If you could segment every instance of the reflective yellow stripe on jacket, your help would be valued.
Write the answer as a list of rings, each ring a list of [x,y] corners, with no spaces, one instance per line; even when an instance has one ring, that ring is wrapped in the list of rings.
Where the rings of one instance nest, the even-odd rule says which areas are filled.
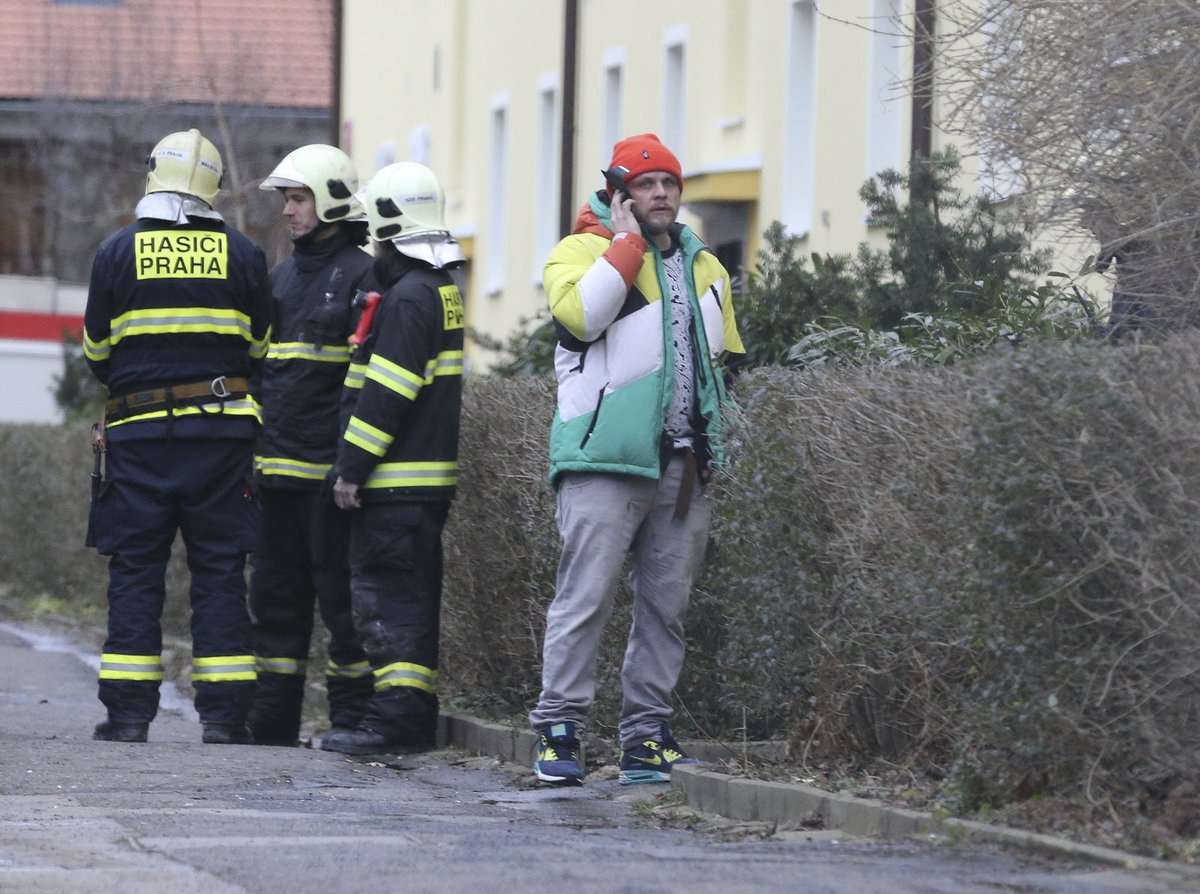
[[[294,360],[303,360],[319,362],[349,363],[350,345],[316,345],[308,343],[294,342],[272,344],[269,348],[266,359],[279,361]]]
[[[369,425],[356,416],[352,416],[347,425],[344,438],[374,456],[383,456],[394,440],[393,436],[376,427]]]
[[[457,486],[458,461],[432,461],[430,462],[403,462],[381,463],[376,466],[364,486],[368,488],[426,487],[438,487]]]
[[[460,350],[442,351],[438,356],[428,363],[425,372],[425,384],[431,383],[435,376],[463,375],[463,358],[464,352]]]
[[[378,382],[386,388],[411,400],[415,400],[422,385],[426,383],[424,378],[376,354],[371,357],[366,373],[366,379]]]
[[[365,363],[356,363],[352,362],[348,368],[344,383],[345,387],[353,389],[361,389],[365,381],[368,365]]]
[[[134,309],[112,319],[108,338],[93,339],[85,333],[84,351],[89,360],[102,361],[109,358],[112,349],[125,338],[148,335],[188,333],[211,333],[241,337],[251,345],[250,355],[256,359],[266,357],[269,341],[269,333],[262,339],[253,338],[251,317],[244,312],[232,309],[193,307],[169,308]]]
[[[310,463],[290,458],[276,457],[266,457],[255,455],[255,468],[265,476],[281,476],[319,481],[324,479],[333,466],[329,463]]]

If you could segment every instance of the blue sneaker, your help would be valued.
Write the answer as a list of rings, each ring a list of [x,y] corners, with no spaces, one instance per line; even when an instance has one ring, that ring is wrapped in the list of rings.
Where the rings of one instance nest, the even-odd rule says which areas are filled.
[[[664,723],[661,735],[661,740],[649,739],[634,747],[624,751],[620,764],[619,784],[665,783],[670,781],[672,768],[677,765],[686,764],[699,764],[698,760],[688,757],[671,735]]]
[[[583,783],[584,774],[581,743],[578,738],[576,725],[570,722],[556,723],[541,730],[535,753],[534,769],[537,779],[551,784],[565,786],[577,786]]]

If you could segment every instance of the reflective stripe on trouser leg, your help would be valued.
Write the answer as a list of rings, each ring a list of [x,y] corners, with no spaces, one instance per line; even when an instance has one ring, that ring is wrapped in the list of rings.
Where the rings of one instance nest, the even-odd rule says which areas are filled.
[[[261,742],[290,743],[299,738],[306,681],[305,668],[308,662],[297,662],[292,659],[272,659],[256,656],[257,672],[253,706],[248,717],[248,724],[256,740]]]
[[[674,513],[684,462],[682,457],[673,457],[657,488],[652,509],[646,517],[635,540],[630,582],[633,595],[632,621],[622,671],[623,701],[619,731],[622,748],[629,748],[660,733],[661,724],[668,721],[672,712],[672,693],[684,661],[685,646],[683,616],[705,552],[711,512],[707,489],[697,483],[686,517],[676,520]]]
[[[555,597],[547,613],[543,653],[542,689],[537,705],[528,718],[536,730],[564,720],[583,725],[594,700],[599,645],[611,612],[625,557],[644,518],[652,504],[657,482],[641,477],[592,473],[569,473],[563,476],[558,490],[556,519],[562,542]]]
[[[374,676],[370,664],[365,659],[348,665],[337,665],[331,658],[327,665],[325,676],[331,727],[355,728],[365,713],[374,691]]]
[[[256,740],[281,743],[295,741],[299,736],[313,623],[315,595],[311,573],[311,512],[318,492],[279,488],[263,488],[260,492],[263,522],[262,543],[251,559],[252,571],[249,592],[249,607],[258,675],[249,723]]]
[[[160,441],[113,442],[107,449],[106,485],[97,508],[98,550],[109,556],[108,631],[104,646],[98,693],[111,719],[126,722],[149,722],[155,718],[159,704],[162,640],[160,621],[165,599],[165,575],[175,534],[175,508],[171,493],[176,475]],[[130,663],[141,665],[146,672],[120,672],[119,666]]]
[[[158,705],[160,684],[163,678],[163,668],[159,655],[126,655],[111,653],[102,653],[99,674],[101,699],[113,719],[136,722],[149,722],[155,715]]]
[[[254,696],[255,668],[244,571],[247,552],[257,547],[260,519],[257,503],[248,497],[252,470],[251,442],[233,441],[197,442],[188,459],[196,467],[180,505],[180,526],[191,576],[191,593],[195,706],[202,722],[241,724],[246,721]]]
[[[314,546],[313,584],[316,590],[317,605],[328,636],[327,650],[328,660],[325,677],[331,726],[350,728],[356,727],[364,714],[373,692],[371,667],[354,626],[349,565],[349,539],[352,514],[337,509],[329,499],[316,505],[314,528],[318,542]]]
[[[355,627],[375,674],[375,691],[362,724],[391,737],[431,740],[435,734],[438,705],[435,676],[437,668],[442,572],[441,535],[450,506],[444,502],[414,503],[369,503],[354,514],[351,542],[352,594]]]

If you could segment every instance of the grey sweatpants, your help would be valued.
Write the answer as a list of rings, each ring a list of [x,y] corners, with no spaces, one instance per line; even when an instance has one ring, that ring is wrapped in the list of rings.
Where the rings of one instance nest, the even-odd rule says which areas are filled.
[[[686,518],[673,518],[684,461],[677,455],[659,480],[601,473],[568,473],[561,481],[557,498],[557,522],[563,544],[554,599],[549,609],[543,651],[542,692],[529,720],[535,730],[563,720],[583,726],[595,695],[597,658],[601,635],[610,616],[626,552],[633,552],[630,586],[633,594],[632,621],[622,670],[623,700],[619,732],[622,749],[659,735],[660,725],[671,716],[671,693],[681,671],[685,649],[682,617],[706,547],[711,511],[706,489],[697,482]]]

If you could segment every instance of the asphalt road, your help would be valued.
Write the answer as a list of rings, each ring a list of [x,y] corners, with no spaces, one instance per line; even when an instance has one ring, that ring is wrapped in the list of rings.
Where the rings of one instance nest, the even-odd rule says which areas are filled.
[[[0,892],[171,894],[355,894],[359,892],[674,892],[789,891],[846,894],[995,894],[999,892],[1153,893],[1190,890],[1181,883],[1088,865],[1067,865],[985,848],[846,840],[833,833],[783,833],[767,839],[663,827],[645,804],[662,786],[621,787],[611,778],[568,790],[531,786],[527,770],[450,749],[403,758],[351,759],[318,750],[204,745],[191,707],[171,701],[152,726],[149,744],[93,742],[90,731],[104,713],[96,697],[95,658],[72,651],[72,644],[0,624]]]

